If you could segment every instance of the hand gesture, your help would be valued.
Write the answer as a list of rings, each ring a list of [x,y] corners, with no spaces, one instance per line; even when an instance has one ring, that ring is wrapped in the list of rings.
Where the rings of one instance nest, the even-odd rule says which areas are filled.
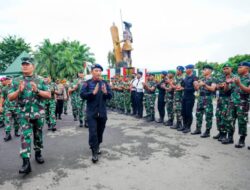
[[[165,82],[164,84],[163,82],[160,86],[162,87],[160,88],[165,88],[166,86]]]
[[[203,81],[199,81],[199,85],[201,86],[205,86],[205,83]]]
[[[238,77],[234,79],[235,84],[238,86],[240,85],[240,77],[239,79]]]
[[[22,81],[20,81],[19,86],[19,91],[22,92],[23,92],[24,88],[24,82]]]
[[[93,92],[94,96],[95,95],[98,93],[99,89],[99,83],[97,83]]]
[[[37,92],[37,86],[33,81],[29,83],[31,84],[32,87],[32,91],[34,92]]]
[[[105,84],[103,84],[102,87],[102,92],[105,94],[107,94],[107,89]]]
[[[4,112],[3,111],[3,107],[1,105],[0,107],[0,113]]]

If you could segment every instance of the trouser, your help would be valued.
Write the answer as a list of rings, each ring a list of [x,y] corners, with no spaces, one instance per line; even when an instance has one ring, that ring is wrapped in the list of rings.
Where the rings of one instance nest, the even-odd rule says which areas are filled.
[[[131,102],[132,106],[133,114],[136,114],[136,109],[137,111],[136,104],[136,91],[131,91]]]
[[[14,123],[13,121],[13,126],[16,132],[17,131],[19,130],[18,115],[17,110],[13,110],[5,109],[4,116],[5,116],[4,120],[5,126],[5,131],[6,133],[10,133],[11,131],[12,126],[11,125],[11,119],[13,119]]]
[[[56,107],[56,116],[59,116],[60,117],[63,111],[63,108],[64,100],[57,100]]]
[[[44,122],[43,118],[35,119],[30,119],[30,120],[24,117],[23,116],[20,120],[21,134],[21,147],[20,154],[22,158],[30,158],[31,154],[31,140],[32,130],[33,132],[33,136],[34,150],[37,151],[41,151],[41,150],[43,147],[43,143],[42,128],[44,124]]]
[[[95,149],[96,150],[102,142],[103,140],[103,134],[104,132],[107,119],[107,118],[100,117],[90,116],[87,115],[87,121],[89,129],[89,145],[91,149]]]
[[[68,100],[64,100],[64,106],[63,107],[64,113],[67,113],[68,107]]]
[[[54,99],[50,99],[52,100],[48,100],[45,104],[45,119],[47,124],[53,126],[57,125],[56,124],[56,118],[55,114],[56,108],[56,103]]]
[[[136,114],[138,114],[138,116],[142,117],[143,115],[143,94],[144,96],[143,92],[136,92]]]
[[[165,115],[165,106],[166,102],[165,101],[165,97],[160,95],[158,97],[158,109],[160,117],[160,118],[164,119]]]
[[[193,120],[193,108],[195,100],[195,97],[193,96],[186,96],[185,98],[185,95],[182,101],[182,113],[183,121],[183,125],[189,128],[191,128],[191,127]]]

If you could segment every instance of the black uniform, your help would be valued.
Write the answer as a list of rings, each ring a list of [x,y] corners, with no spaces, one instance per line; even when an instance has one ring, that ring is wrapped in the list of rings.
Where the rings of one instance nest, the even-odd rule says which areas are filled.
[[[165,104],[166,104],[165,100],[166,90],[162,88],[161,87],[162,84],[166,82],[164,81],[167,79],[163,79],[157,86],[157,87],[159,91],[158,98],[158,109],[160,117],[160,122],[162,119],[162,123],[163,122],[165,115]]]
[[[96,81],[92,79],[90,79],[84,83],[82,88],[81,91],[81,98],[86,99],[87,101],[87,121],[89,129],[89,143],[91,150],[95,150],[99,149],[99,145],[102,143],[104,128],[105,130],[105,125],[107,120],[106,101],[107,100],[112,98],[112,92],[109,85],[108,85],[106,81],[102,80],[100,81]],[[93,96],[93,90],[94,90],[97,83],[99,83],[99,90],[97,94]],[[107,90],[107,94],[103,94],[102,89],[101,91],[102,85],[105,85]]]
[[[184,94],[182,104],[182,111],[183,121],[183,125],[186,129],[190,129],[192,124],[193,118],[192,112],[195,100],[194,92],[195,92],[194,86],[193,83],[195,81],[197,81],[197,78],[194,74],[190,76],[186,76],[183,82],[184,88]]]

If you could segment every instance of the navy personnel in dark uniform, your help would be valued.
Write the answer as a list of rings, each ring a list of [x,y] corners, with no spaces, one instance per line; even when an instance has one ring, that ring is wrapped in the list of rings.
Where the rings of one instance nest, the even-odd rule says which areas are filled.
[[[106,100],[112,99],[112,93],[111,89],[109,85],[106,81],[102,80],[101,79],[101,73],[103,70],[102,66],[98,64],[96,64],[91,67],[92,77],[92,79],[86,81],[83,85],[81,91],[81,98],[86,99],[87,101],[87,121],[89,128],[89,144],[92,151],[92,160],[95,164],[98,160],[98,154],[101,154],[99,147],[102,142],[104,129],[105,129],[106,121],[107,121]]]
[[[191,131],[191,127],[193,119],[193,115],[192,113],[195,100],[194,91],[195,93],[194,82],[198,80],[194,73],[193,74],[194,65],[188,65],[184,68],[186,68],[186,76],[183,82],[184,82],[184,93],[182,103],[182,111],[183,123],[183,127],[178,129],[178,131],[183,131],[183,133],[188,133]]]
[[[166,91],[165,88],[165,84],[166,86],[165,82],[167,74],[168,74],[167,71],[162,71],[161,76],[162,80],[160,82],[157,86],[158,92],[159,90],[158,99],[158,108],[160,119],[156,122],[158,123],[162,123],[164,122],[165,112],[165,103],[166,105],[165,98]]]

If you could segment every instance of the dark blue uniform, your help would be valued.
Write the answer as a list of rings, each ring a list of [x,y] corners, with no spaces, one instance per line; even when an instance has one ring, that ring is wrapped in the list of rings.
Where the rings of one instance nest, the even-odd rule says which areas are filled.
[[[90,79],[83,84],[81,91],[81,98],[86,99],[87,101],[87,121],[89,128],[89,142],[90,148],[95,150],[99,148],[100,143],[102,142],[104,129],[105,129],[105,125],[107,120],[106,101],[112,98],[112,93],[111,89],[109,85],[106,81],[102,80],[100,81],[96,81],[92,79]],[[98,93],[94,96],[93,92],[97,83],[99,83],[99,89]],[[107,94],[104,94],[101,89],[103,85],[105,85],[107,90]]]
[[[159,90],[158,99],[158,109],[160,117],[160,122],[163,122],[165,115],[165,102],[166,104],[165,100],[166,90],[162,88],[161,87],[162,84],[165,83],[165,79],[163,80],[157,85],[157,89]]]
[[[190,76],[186,76],[183,82],[184,90],[184,94],[182,104],[182,111],[183,121],[183,125],[186,129],[190,129],[192,124],[193,118],[192,112],[195,100],[194,91],[195,93],[194,84],[193,86],[194,81],[197,81],[197,78],[194,74]]]

